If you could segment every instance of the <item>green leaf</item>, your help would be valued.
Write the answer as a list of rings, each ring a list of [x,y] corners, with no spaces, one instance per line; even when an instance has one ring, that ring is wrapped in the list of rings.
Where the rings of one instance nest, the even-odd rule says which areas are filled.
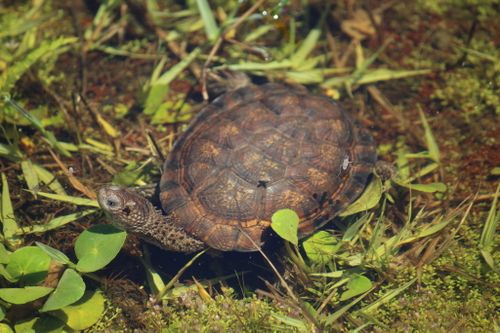
[[[40,286],[30,286],[22,288],[0,288],[0,298],[9,303],[14,304],[24,304],[33,301],[49,294],[53,289],[53,288],[44,287]]]
[[[0,323],[0,333],[14,333],[14,332],[10,326],[8,324],[4,323]],[[21,331],[24,332],[26,331]]]
[[[304,248],[306,254],[308,258],[314,262],[321,263],[325,263],[331,260],[333,255],[337,252],[342,245],[333,235],[326,231],[318,231],[311,236],[306,239],[302,244]]]
[[[36,245],[54,260],[59,263],[62,264],[72,264],[72,263],[68,257],[62,252],[56,249],[42,243],[36,241]]]
[[[347,290],[342,293],[340,300],[343,301],[364,293],[371,289],[373,285],[371,281],[366,277],[362,275],[357,275],[350,279],[346,286]]]
[[[444,192],[446,192],[447,188],[447,186],[443,183],[439,182],[426,184],[411,184],[402,182],[396,179],[394,181],[399,185],[405,187],[409,189],[427,193]]]
[[[32,333],[42,332],[45,333],[57,333],[62,332],[67,333],[67,329],[63,331],[64,327],[64,322],[54,317],[48,316],[43,316],[29,319],[15,324],[15,332]]]
[[[484,225],[481,235],[479,243],[479,248],[482,255],[488,265],[494,270],[495,270],[494,258],[492,254],[494,250],[495,244],[495,240],[497,227],[500,219],[500,213],[497,208],[498,196],[500,192],[500,183],[497,187],[494,198]]]
[[[343,212],[338,215],[343,217],[355,214],[360,212],[365,211],[374,207],[378,204],[381,198],[383,191],[382,181],[377,177],[373,177],[373,179],[368,185],[360,197],[346,208]]]
[[[8,97],[5,100],[28,120],[29,120],[32,126],[39,130],[49,144],[63,155],[70,158],[71,155],[58,141],[52,131],[46,129],[38,118],[34,114],[29,112],[22,107],[16,102]],[[0,78],[0,86],[1,84],[1,76]]]
[[[420,106],[420,105],[417,104],[417,109],[418,109],[421,121],[424,128],[424,135],[426,143],[431,159],[438,163],[440,162],[440,153],[438,145],[431,128],[423,111]]]
[[[7,178],[3,172],[2,174],[2,191],[0,211],[0,219],[2,223],[3,227],[3,235],[10,246],[14,248],[20,245],[21,241],[15,234],[19,229],[16,221],[10,196],[8,183]]]
[[[0,321],[3,321],[5,317],[5,313],[6,314],[5,310],[3,306],[0,306]],[[0,332],[2,332],[1,330],[0,328]]]
[[[0,275],[8,281],[12,283],[14,283],[16,282],[16,278],[15,280],[6,269],[4,265],[2,264],[0,264]]]
[[[36,173],[38,177],[38,179],[48,186],[51,190],[60,195],[66,195],[66,193],[63,187],[60,183],[51,172],[39,165],[35,163],[36,164],[32,164],[33,169]]]
[[[37,192],[37,196],[38,195],[51,199],[59,201],[71,203],[78,206],[84,206],[99,207],[97,200],[93,200],[79,197],[74,197],[72,196],[55,194],[42,192]]]
[[[23,172],[28,188],[28,189],[33,190],[37,188],[39,184],[39,179],[31,161],[29,160],[25,160],[21,162],[21,168]]]
[[[0,264],[6,264],[9,262],[10,258],[10,256],[12,252],[8,251],[5,247],[4,244],[0,243]]]
[[[53,312],[56,317],[65,322],[67,326],[74,330],[83,330],[95,324],[104,312],[104,298],[100,291],[92,291],[94,292],[87,291],[81,300],[74,304]]]
[[[360,309],[359,312],[365,313],[369,313],[375,310],[382,305],[386,303],[387,303],[394,298],[413,284],[417,279],[418,278],[415,278],[405,283],[397,288],[394,289],[387,292],[374,302]]]
[[[74,213],[57,217],[51,220],[45,224],[37,224],[26,227],[21,228],[23,234],[38,233],[42,233],[54,229],[59,228],[65,225],[85,216],[96,212],[98,210],[92,209],[87,210]]]
[[[17,61],[0,75],[0,90],[7,92],[11,90],[24,73],[25,73],[38,61],[43,57],[52,57],[56,56],[64,50],[63,47],[79,40],[75,37],[62,37],[55,40],[45,40],[37,47],[32,49],[24,58]]]
[[[424,69],[425,70],[394,70],[382,68],[377,68],[379,69],[367,70],[365,71],[358,80],[354,82],[358,85],[368,84],[383,81],[405,78],[413,76],[430,74],[433,71]],[[338,87],[342,87],[345,83],[353,83],[354,73],[353,75],[347,76],[335,77],[327,80],[322,83],[322,86],[326,88]]]
[[[365,214],[355,221],[354,223],[350,224],[348,228],[344,233],[342,237],[342,241],[345,242],[350,242],[354,240],[359,234],[360,230],[367,224],[372,220],[373,214]]]
[[[315,28],[310,31],[295,54],[290,59],[293,67],[296,68],[303,64],[303,63],[307,57],[315,47],[321,35],[321,28]]]
[[[148,115],[152,115],[156,113],[159,109],[163,102],[167,96],[169,91],[169,87],[168,84],[153,84],[150,88],[144,104],[144,114]]]
[[[210,41],[214,41],[218,37],[219,33],[219,29],[216,23],[211,9],[209,4],[207,0],[196,0],[197,5],[203,21],[207,37]]]
[[[299,218],[296,212],[290,209],[282,209],[275,212],[272,216],[272,221],[271,226],[274,231],[282,238],[286,240],[295,245],[298,245],[298,230]]]
[[[6,271],[16,280],[28,284],[35,284],[43,281],[47,275],[50,263],[50,258],[46,253],[36,246],[29,246],[27,247],[22,247],[11,254],[9,262],[6,267]]]
[[[39,311],[43,312],[56,310],[72,304],[79,300],[84,294],[86,286],[82,278],[75,270],[71,269],[66,269],[61,278],[55,290],[49,297],[43,306]]]
[[[195,60],[197,56],[201,53],[201,48],[196,48],[188,54],[184,59],[172,67],[167,71],[159,77],[157,81],[152,84],[169,84],[185,69],[189,66],[191,62]]]
[[[344,271],[340,270],[339,271],[335,271],[320,273],[311,273],[308,275],[315,277],[321,277],[334,278],[336,279],[342,277],[344,273]]]
[[[123,245],[126,238],[126,232],[118,229],[110,225],[95,225],[80,234],[75,244],[75,252],[78,259],[76,269],[81,272],[94,272],[104,267],[114,259]]]

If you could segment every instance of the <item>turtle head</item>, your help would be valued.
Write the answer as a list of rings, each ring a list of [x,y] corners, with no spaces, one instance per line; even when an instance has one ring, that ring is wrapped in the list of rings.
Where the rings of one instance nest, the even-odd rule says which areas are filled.
[[[112,185],[108,185],[101,188],[98,192],[98,200],[99,204],[113,224],[122,229],[135,234],[145,240],[164,249],[179,252],[195,252],[205,247],[205,244],[189,235],[182,229],[170,222],[169,216],[163,215],[161,211],[155,208],[150,201],[139,193],[129,188]]]
[[[135,232],[142,229],[151,219],[151,217],[157,213],[152,204],[145,197],[129,188],[112,185],[108,185],[101,188],[98,193],[98,203],[112,223],[119,227],[128,231]]]

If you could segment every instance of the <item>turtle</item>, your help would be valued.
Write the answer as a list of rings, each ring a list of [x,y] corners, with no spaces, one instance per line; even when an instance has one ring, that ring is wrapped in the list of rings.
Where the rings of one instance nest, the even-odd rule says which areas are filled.
[[[309,93],[303,86],[272,82],[258,84],[249,82],[233,86],[202,109],[175,142],[164,163],[158,191],[161,208],[157,208],[150,200],[134,189],[108,184],[98,191],[98,202],[110,220],[116,225],[165,250],[188,253],[208,248],[224,251],[254,252],[272,238],[271,219],[274,212],[286,208],[294,210],[299,217],[298,236],[302,238],[311,234],[336,216],[360,196],[367,184],[377,161],[376,144],[370,133],[336,102],[327,96]]]

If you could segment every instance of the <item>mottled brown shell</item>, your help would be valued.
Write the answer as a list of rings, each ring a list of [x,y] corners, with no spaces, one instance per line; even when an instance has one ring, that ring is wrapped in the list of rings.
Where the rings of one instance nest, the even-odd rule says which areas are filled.
[[[369,133],[357,126],[348,114],[328,97],[310,95],[305,90],[272,83],[259,86],[251,85],[222,95],[202,111],[177,141],[166,163],[160,185],[160,198],[164,211],[171,216],[175,223],[211,247],[222,250],[255,251],[256,247],[248,238],[261,245],[270,226],[272,214],[281,208],[290,208],[297,212],[300,218],[299,231],[301,236],[308,235],[331,219],[361,194],[376,160],[375,144]]]

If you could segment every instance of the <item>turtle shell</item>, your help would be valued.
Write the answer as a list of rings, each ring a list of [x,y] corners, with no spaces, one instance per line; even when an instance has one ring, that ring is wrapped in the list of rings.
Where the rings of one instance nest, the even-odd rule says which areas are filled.
[[[262,245],[269,230],[273,213],[280,209],[287,208],[294,210],[300,216],[299,237],[309,235],[334,217],[361,194],[373,169],[376,158],[375,144],[370,134],[355,123],[348,113],[332,100],[324,96],[311,95],[303,89],[271,83],[259,86],[251,85],[227,93],[219,97],[201,111],[175,144],[165,164],[160,184],[160,200],[165,213],[170,216],[172,221],[191,235],[201,240],[211,247],[219,250],[256,251],[256,244]]]

